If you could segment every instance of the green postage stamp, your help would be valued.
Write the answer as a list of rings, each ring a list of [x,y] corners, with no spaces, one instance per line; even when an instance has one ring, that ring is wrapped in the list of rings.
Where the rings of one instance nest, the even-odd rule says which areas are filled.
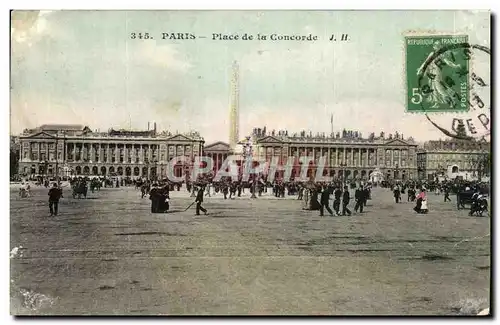
[[[427,35],[423,36],[405,36],[406,92],[407,111],[428,113],[439,112],[466,112],[469,108],[469,60],[471,56],[471,52],[468,46],[468,37],[464,35]]]

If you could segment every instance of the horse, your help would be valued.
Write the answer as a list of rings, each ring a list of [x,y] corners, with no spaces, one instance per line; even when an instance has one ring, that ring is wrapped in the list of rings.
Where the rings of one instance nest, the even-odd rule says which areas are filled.
[[[88,189],[87,186],[86,182],[82,180],[82,181],[75,182],[75,183],[73,186],[73,190],[72,194],[73,198],[79,197],[78,198],[80,199],[83,194],[84,199],[85,197],[86,199]]]

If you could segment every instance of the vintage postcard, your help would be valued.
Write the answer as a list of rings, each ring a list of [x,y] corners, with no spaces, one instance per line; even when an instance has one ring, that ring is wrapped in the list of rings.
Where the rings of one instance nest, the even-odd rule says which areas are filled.
[[[491,12],[485,11],[140,11],[12,10],[11,15],[10,120],[10,309],[12,315],[399,315],[490,315],[491,251],[491,120]]]

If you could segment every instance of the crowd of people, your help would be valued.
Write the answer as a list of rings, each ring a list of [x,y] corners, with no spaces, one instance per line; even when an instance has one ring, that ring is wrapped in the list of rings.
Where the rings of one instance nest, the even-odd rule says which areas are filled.
[[[82,195],[86,197],[88,185],[93,192],[103,187],[115,187],[132,186],[141,191],[141,198],[148,197],[151,202],[151,213],[165,213],[169,211],[170,203],[170,191],[180,191],[183,187],[195,199],[197,216],[200,212],[208,213],[201,205],[205,196],[209,197],[220,194],[225,199],[234,199],[240,197],[247,191],[258,197],[267,194],[279,198],[283,198],[293,196],[302,201],[302,210],[319,211],[320,216],[324,216],[325,210],[331,215],[352,215],[351,206],[355,213],[363,213],[366,205],[371,196],[372,187],[377,186],[390,189],[393,193],[395,204],[403,202],[403,195],[407,194],[406,201],[415,203],[414,212],[421,214],[429,213],[427,198],[427,193],[443,194],[443,203],[451,202],[450,194],[456,195],[458,209],[465,208],[465,204],[470,204],[470,215],[480,212],[485,212],[488,208],[487,197],[489,193],[489,184],[484,183],[459,180],[435,181],[384,181],[377,183],[355,181],[345,182],[339,180],[327,183],[308,181],[309,182],[275,180],[271,183],[264,178],[253,181],[233,180],[228,177],[224,177],[217,181],[210,175],[206,175],[193,182],[188,179],[184,182],[172,182],[166,179],[160,180],[136,179],[117,179],[102,177],[96,178],[80,177],[69,179],[73,193],[73,197]],[[51,215],[57,215],[58,202],[62,195],[62,189],[61,184],[56,182],[49,191],[49,203]],[[28,182],[23,182],[19,194],[21,198],[30,197],[30,186]],[[36,184],[40,186],[48,186],[48,180],[39,180]],[[60,192],[59,196],[55,194],[56,189]],[[333,201],[332,209],[330,205],[331,197]]]

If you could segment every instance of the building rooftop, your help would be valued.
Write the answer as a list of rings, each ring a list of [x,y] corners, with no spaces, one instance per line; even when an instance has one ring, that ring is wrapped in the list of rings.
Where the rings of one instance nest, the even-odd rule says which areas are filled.
[[[107,137],[150,138],[169,138],[178,135],[184,136],[194,140],[204,141],[203,137],[200,136],[199,132],[191,130],[191,131],[182,133],[178,132],[173,133],[168,131],[157,132],[155,124],[153,129],[149,130],[115,129],[111,128],[106,132],[101,132],[97,130],[93,131],[87,126],[72,124],[45,124],[33,129],[25,129],[22,134],[22,136],[30,136],[37,133],[44,132],[51,134],[54,134],[63,132],[65,136],[74,136],[81,137],[81,136],[97,138]]]
[[[80,131],[85,130],[86,126],[78,124],[44,124],[40,126],[39,125],[38,129],[44,131]]]
[[[482,151],[490,151],[490,143],[486,141],[477,141],[454,139],[446,139],[444,140],[433,140],[425,142],[421,148],[420,147],[421,151]]]
[[[299,132],[289,133],[288,130],[278,130],[280,131],[273,130],[269,133],[264,126],[263,128],[254,128],[252,135],[257,140],[270,136],[280,139],[284,141],[323,142],[385,142],[395,139],[399,139],[411,143],[416,143],[412,137],[405,139],[403,134],[396,132],[387,136],[382,131],[377,137],[373,131],[367,137],[363,137],[361,132],[350,130],[344,130],[341,132],[336,132],[328,134],[325,132],[320,133],[320,132],[313,134],[312,131],[306,132],[308,131],[303,130]]]
[[[115,130],[111,128],[107,133],[111,136],[129,136],[133,137],[137,136],[142,137],[147,136],[152,137],[156,136],[156,130],[142,131],[126,130],[122,129],[118,130]]]

